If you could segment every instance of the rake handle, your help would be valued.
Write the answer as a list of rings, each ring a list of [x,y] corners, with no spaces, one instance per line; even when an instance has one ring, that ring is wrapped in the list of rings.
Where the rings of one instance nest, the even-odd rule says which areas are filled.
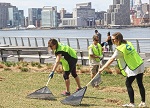
[[[86,86],[87,86],[95,79],[98,74],[100,74],[98,71],[97,73],[90,81]]]
[[[47,87],[50,80],[52,78],[50,77],[47,82],[46,85]]]

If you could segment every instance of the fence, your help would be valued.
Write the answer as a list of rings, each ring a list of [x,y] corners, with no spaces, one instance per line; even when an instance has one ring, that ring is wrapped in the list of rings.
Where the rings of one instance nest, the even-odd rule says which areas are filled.
[[[48,37],[0,37],[0,42],[1,44],[5,44],[13,46],[22,46],[39,47],[47,47],[47,43],[50,38]],[[80,49],[87,50],[87,48],[92,42],[92,38],[87,37],[87,38],[76,38],[72,37],[68,38],[63,37],[65,38],[53,37],[56,39],[60,42],[67,44],[75,49]],[[150,43],[150,38],[125,38],[126,40],[131,41],[138,52],[141,53],[150,52],[150,47],[149,49]],[[103,39],[102,41],[104,41]],[[115,47],[114,45],[113,47]]]

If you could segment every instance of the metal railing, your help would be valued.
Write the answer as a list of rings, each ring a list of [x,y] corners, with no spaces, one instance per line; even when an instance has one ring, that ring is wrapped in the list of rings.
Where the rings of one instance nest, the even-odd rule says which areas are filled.
[[[39,47],[47,47],[48,39],[49,41],[50,37],[0,37],[0,43],[3,44],[14,46],[22,46]],[[86,37],[88,38],[83,37],[85,38],[80,37],[82,38],[71,38],[73,37],[68,38],[64,38],[54,37],[56,39],[60,42],[61,42],[70,46],[74,48],[75,49],[80,49],[87,50],[88,46],[92,43],[92,38]],[[134,46],[139,53],[150,52],[150,47],[149,49],[150,43],[150,38],[124,38],[127,40],[133,43]],[[105,39],[102,39],[102,43],[104,40]],[[116,47],[114,46],[113,46],[114,48]]]

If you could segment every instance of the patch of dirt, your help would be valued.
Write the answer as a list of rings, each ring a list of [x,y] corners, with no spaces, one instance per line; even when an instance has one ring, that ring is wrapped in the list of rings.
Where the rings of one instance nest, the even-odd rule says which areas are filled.
[[[150,76],[150,67],[146,67],[148,68],[145,68],[145,72],[144,75],[149,76]]]
[[[123,93],[127,92],[127,90],[120,87],[105,87],[98,89],[103,92],[110,92]]]
[[[0,76],[0,81],[1,81],[6,78]]]
[[[114,103],[118,105],[122,105],[122,101],[115,99],[105,99],[104,102],[109,103]]]

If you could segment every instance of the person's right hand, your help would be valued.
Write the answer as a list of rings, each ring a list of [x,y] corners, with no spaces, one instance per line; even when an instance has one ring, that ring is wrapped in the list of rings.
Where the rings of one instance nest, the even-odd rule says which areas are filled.
[[[53,70],[49,75],[49,78],[53,78],[54,72]]]

